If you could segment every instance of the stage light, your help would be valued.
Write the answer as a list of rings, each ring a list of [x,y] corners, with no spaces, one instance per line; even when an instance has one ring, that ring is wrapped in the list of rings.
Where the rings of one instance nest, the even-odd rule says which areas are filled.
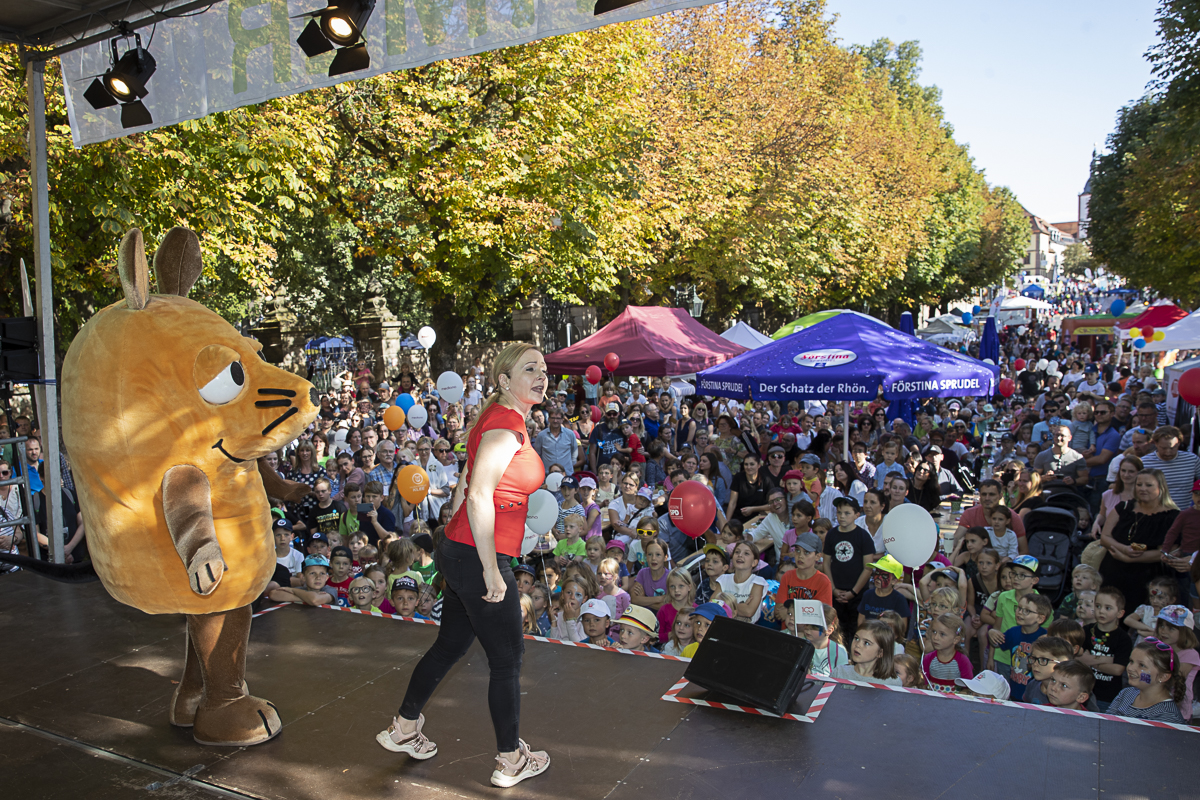
[[[593,16],[596,16],[630,6],[642,0],[598,0],[594,8]]]
[[[296,41],[307,57],[311,58],[338,48],[328,74],[333,76],[366,69],[370,66],[370,58],[363,37],[363,32],[375,6],[375,0],[330,0],[327,9],[302,15],[312,17]]]
[[[95,79],[84,93],[84,97],[94,109],[99,110],[120,104],[122,108],[121,119],[122,127],[136,127],[151,124],[153,120],[150,113],[141,100],[148,95],[147,85],[156,70],[156,62],[152,55],[141,45],[140,36],[135,34],[135,47],[118,56],[117,42],[124,37],[114,38],[111,42],[113,66]]]

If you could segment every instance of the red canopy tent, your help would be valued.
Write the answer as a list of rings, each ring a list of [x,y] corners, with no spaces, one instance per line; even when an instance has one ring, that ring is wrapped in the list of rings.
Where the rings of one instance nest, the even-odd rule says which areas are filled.
[[[1168,303],[1148,308],[1137,316],[1127,320],[1123,319],[1118,323],[1118,327],[1124,330],[1135,328],[1151,327],[1157,329],[1168,326],[1187,316],[1187,312],[1172,304]]]
[[[591,365],[603,366],[604,356],[611,352],[621,358],[617,373],[626,375],[669,376],[689,374],[719,364],[732,357],[746,352],[746,348],[719,336],[696,321],[685,310],[674,308],[629,306],[611,322],[596,333],[568,347],[545,356],[549,373],[581,374]]]

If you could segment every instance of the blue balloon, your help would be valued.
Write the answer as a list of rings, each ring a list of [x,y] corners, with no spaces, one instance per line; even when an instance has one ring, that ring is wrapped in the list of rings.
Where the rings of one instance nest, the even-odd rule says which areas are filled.
[[[1113,316],[1118,317],[1125,312],[1126,306],[1125,300],[1117,299],[1112,302],[1110,307],[1110,311]]]
[[[972,313],[968,312],[964,312],[962,316],[962,320],[964,324],[970,325],[972,323],[973,317]]]
[[[1136,348],[1140,349],[1146,347],[1146,340],[1143,338],[1137,338],[1133,343]]]
[[[403,393],[396,399],[396,404],[407,414],[409,410],[416,402],[414,397],[409,393]]]
[[[972,313],[975,314],[979,314],[982,310],[980,305],[977,304],[973,306]]]

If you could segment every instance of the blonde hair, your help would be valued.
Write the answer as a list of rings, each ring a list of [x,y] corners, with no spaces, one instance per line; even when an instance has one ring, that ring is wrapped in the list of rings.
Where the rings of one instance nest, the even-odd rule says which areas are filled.
[[[932,623],[940,625],[947,630],[953,635],[961,636],[963,627],[963,619],[953,614],[947,613],[943,613],[932,620]]]
[[[407,571],[418,556],[417,547],[410,538],[399,538],[389,543],[386,549],[386,567],[389,574],[394,574]]]
[[[540,634],[535,617],[535,613],[532,600],[528,594],[519,593],[519,602],[524,614],[524,619],[522,627],[523,633],[536,635]]]
[[[1103,581],[1101,574],[1096,568],[1087,564],[1081,563],[1072,570],[1072,577],[1080,575],[1085,575],[1092,581],[1093,589],[1097,589],[1102,585]]]
[[[467,429],[468,435],[490,406],[500,399],[502,392],[499,379],[500,375],[511,375],[511,371],[527,352],[539,350],[535,345],[523,342],[515,342],[508,345],[497,354],[488,373],[489,380],[493,386],[497,387],[496,391],[486,397],[479,406],[479,412],[475,419]]]
[[[916,658],[906,653],[893,656],[894,667],[902,665],[905,669],[910,680],[902,685],[908,688],[918,688],[922,689],[927,688],[926,682],[922,667]]]
[[[620,562],[613,558],[606,558],[608,557],[602,559],[597,569],[597,574],[601,571],[605,571],[617,576],[619,579],[620,573]]]
[[[881,612],[878,620],[887,625],[891,630],[895,641],[903,641],[906,637],[907,633],[908,619],[902,616],[897,612],[889,609]]]
[[[932,592],[930,596],[930,605],[936,600],[942,600],[948,603],[951,609],[956,609],[960,607],[960,597],[958,591],[951,587],[940,587]]]
[[[671,580],[676,579],[682,581],[687,588],[687,603],[694,605],[695,597],[695,584],[688,570],[681,568],[676,568],[669,573],[667,577],[667,585],[669,590]]]
[[[581,528],[585,530],[587,529],[587,524],[586,520],[582,515],[576,514],[567,514],[563,520],[564,532],[567,524],[576,521]]]

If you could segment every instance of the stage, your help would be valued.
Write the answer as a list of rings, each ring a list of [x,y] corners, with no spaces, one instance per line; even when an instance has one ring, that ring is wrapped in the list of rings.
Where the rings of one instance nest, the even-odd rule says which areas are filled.
[[[0,577],[0,625],[5,677],[0,683],[0,748],[6,797],[63,799],[252,797],[285,799],[483,797],[645,800],[649,792],[660,798],[780,798],[800,791],[816,797],[969,798],[1200,798],[1194,769],[1200,735],[1022,709],[843,686],[833,690],[815,722],[805,723],[664,701],[687,666],[681,662],[528,641],[523,672],[522,736],[553,759],[548,774],[503,791],[489,785],[495,742],[486,706],[487,663],[477,645],[446,679],[426,709],[426,733],[439,745],[439,756],[421,763],[384,750],[373,741],[397,707],[412,668],[436,635],[436,626],[316,608],[285,607],[255,619],[246,679],[253,693],[277,704],[285,730],[267,744],[245,749],[206,748],[166,722],[166,706],[183,659],[183,619],[146,615],[112,601],[98,583],[64,586],[21,573]]]

